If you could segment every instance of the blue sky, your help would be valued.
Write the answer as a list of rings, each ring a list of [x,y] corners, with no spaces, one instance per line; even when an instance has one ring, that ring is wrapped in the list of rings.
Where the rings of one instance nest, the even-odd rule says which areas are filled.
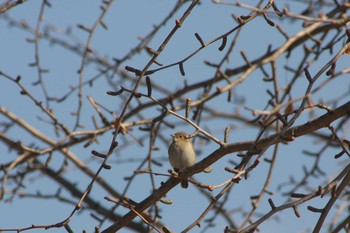
[[[108,26],[108,31],[98,27],[91,44],[91,48],[110,62],[115,58],[121,58],[139,42],[138,38],[147,34],[172,8],[175,2],[156,0],[150,1],[115,1],[104,20]],[[230,14],[243,15],[249,12],[236,7],[217,5],[203,0],[201,5],[195,9],[158,59],[162,64],[169,64],[181,60],[199,47],[199,42],[194,38],[194,33],[199,33],[204,41],[209,41],[231,29],[237,24]],[[14,77],[21,75],[23,83],[37,99],[44,99],[40,87],[31,85],[37,78],[37,70],[27,65],[34,61],[34,45],[26,40],[34,37],[31,33],[9,26],[7,21],[0,17],[0,50],[2,54],[0,61],[0,71]],[[91,27],[100,13],[100,1],[69,0],[51,1],[52,8],[45,8],[45,19],[42,26],[54,25],[57,30],[53,35],[75,44],[86,43],[87,33],[77,28],[78,23]],[[16,197],[11,203],[0,202],[1,213],[0,228],[14,228],[57,223],[67,217],[74,207],[55,201]],[[43,76],[51,96],[61,96],[69,91],[69,86],[78,84],[78,70],[81,63],[81,57],[58,45],[52,45],[43,39],[40,45],[41,65],[51,71]],[[285,41],[275,27],[268,27],[263,17],[258,17],[244,27],[238,43],[225,67],[236,67],[245,63],[239,52],[244,51],[250,59],[254,59],[264,54],[269,44],[275,49]],[[204,60],[215,63],[221,60],[223,53],[218,51],[219,41],[199,52],[196,56],[185,63],[186,76],[182,77],[177,67],[172,67],[152,75],[152,82],[169,90],[181,89],[185,80],[190,84],[213,77],[215,70],[202,64]],[[161,221],[177,232],[193,222],[205,209],[208,202],[197,188],[191,187],[186,191],[177,186],[167,194],[166,198],[173,200],[174,204],[170,206],[162,206]],[[277,192],[279,184],[288,181],[291,174],[295,178],[302,177],[302,164],[312,164],[314,159],[305,157],[302,153],[302,149],[319,150],[319,146],[315,145],[315,138],[307,137],[293,141],[293,146],[281,145],[280,151],[270,188],[272,192]],[[222,106],[217,109],[225,112],[240,111],[243,117],[254,118],[244,107],[263,109],[269,97],[265,90],[270,85],[262,81],[263,73],[255,72],[252,76],[240,85],[234,88],[235,98],[245,96],[245,102],[242,106],[234,102],[225,103],[226,95],[217,98],[207,105],[212,107]],[[19,94],[19,89],[16,85],[1,77],[0,82],[0,105],[7,108],[52,138],[58,139],[50,126],[37,117],[47,119],[37,107],[25,96]],[[125,185],[123,177],[131,174],[137,168],[138,162],[118,166],[131,155],[137,159],[143,158],[148,148],[136,144],[119,152],[111,158],[112,171],[104,171],[101,175],[113,186]],[[84,103],[82,120],[86,130],[94,128],[90,116],[96,113],[85,97],[90,96],[119,115],[121,104],[105,92],[112,89],[105,78],[100,78],[90,87],[84,88]],[[248,179],[243,181],[232,190],[228,206],[250,210],[250,195],[258,192],[268,170],[267,164],[261,164]],[[306,205],[301,205],[302,219],[297,219],[290,208],[277,216],[282,223],[277,224],[274,220],[261,224],[261,232],[299,232],[318,218],[317,214],[306,211]],[[258,128],[252,128],[235,121],[213,120],[205,125],[218,138],[223,138],[223,129],[229,125],[233,130],[230,136],[230,142],[254,140],[258,132]],[[88,161],[92,171],[96,171],[101,161],[91,158],[90,150],[107,151],[111,140],[111,131],[98,138],[100,143],[86,149],[81,145],[70,148],[82,161]],[[26,22],[35,29],[41,2],[30,0],[9,11],[8,15],[20,21]],[[214,164],[212,174],[198,174],[194,177],[204,183],[218,184],[232,177],[223,168],[227,166],[229,160],[240,161],[235,155],[230,155]],[[54,194],[57,190],[57,185],[47,178],[43,178],[41,174],[35,172],[25,183],[26,187],[23,191],[30,193]],[[51,103],[56,116],[70,128],[74,126],[74,118],[71,114],[77,107],[76,92],[62,104]],[[315,94],[315,100],[329,101],[348,91],[349,82],[342,79],[328,85],[325,89]],[[141,201],[151,193],[148,175],[139,175],[127,195],[137,201]],[[97,223],[90,215],[88,211],[81,211],[71,220],[71,227],[79,233],[84,229],[91,233]],[[278,61],[279,82],[281,88],[293,77],[282,68],[286,65],[293,66],[300,57],[297,50],[288,61],[284,56]],[[163,163],[163,167],[154,167],[155,171],[165,173],[170,167],[167,161],[167,144],[158,140],[159,151],[154,152],[154,157]],[[329,150],[326,157],[322,157],[321,164],[329,177],[336,168],[342,167],[341,163],[333,159],[336,150]],[[157,35],[150,43],[150,47],[156,49],[168,34],[173,25],[175,19],[181,16],[185,6]],[[82,190],[86,188],[90,180],[71,166],[67,166],[70,171],[64,175],[75,181]],[[142,68],[151,58],[143,51],[121,65]],[[198,150],[198,161],[216,149],[217,145],[197,140],[195,145]],[[10,131],[9,135],[27,144],[31,144],[33,137],[17,127]],[[310,72],[316,73],[334,55],[324,52],[319,60],[311,64]],[[178,122],[175,130],[166,129],[165,135],[184,130],[190,134],[194,129],[185,124],[181,124],[175,117],[169,115],[169,122]],[[108,194],[96,184],[90,194],[105,206],[112,206],[103,199]],[[0,163],[10,162],[16,153],[8,152],[4,145],[0,144],[1,157]],[[303,96],[308,80],[299,80],[293,93],[294,97]],[[99,73],[96,64],[87,65],[84,78],[89,79]],[[301,29],[301,21],[294,24],[283,23],[290,35]],[[270,209],[266,199],[270,196],[266,196],[258,210],[257,214],[264,214]],[[63,163],[63,159],[59,153],[55,153],[52,164],[55,169]],[[218,218],[214,230],[220,232],[226,225],[225,220]],[[336,66],[340,69],[350,63],[348,57],[342,57]],[[286,198],[276,194],[273,198],[276,205],[284,204]],[[308,204],[323,205],[326,200],[317,199]],[[152,108],[146,115],[156,116],[159,112]],[[139,137],[146,136],[135,128],[132,133]],[[305,122],[309,117],[306,113],[296,124]],[[184,97],[198,98],[198,92],[193,92]],[[72,37],[68,37],[64,33],[70,27],[72,31]],[[163,177],[154,177],[159,184],[167,179]],[[156,91],[155,95],[158,99],[165,97],[162,93]],[[300,11],[296,2],[290,10]],[[118,208],[118,214],[126,213],[126,209]],[[52,229],[48,232],[62,232],[64,229]],[[272,149],[266,151],[266,157],[271,157]],[[119,83],[129,88],[130,82]],[[132,138],[125,136],[126,142],[132,142]],[[70,194],[63,191],[64,196],[71,198]],[[194,228],[193,232],[200,232],[201,228]],[[111,223],[107,222],[102,228],[108,227]],[[278,19],[272,16],[273,21],[279,23]],[[334,50],[338,51],[340,45],[336,45]],[[243,216],[237,215],[237,219],[241,220]],[[248,1],[253,6],[255,1]],[[322,110],[315,113],[322,114]]]

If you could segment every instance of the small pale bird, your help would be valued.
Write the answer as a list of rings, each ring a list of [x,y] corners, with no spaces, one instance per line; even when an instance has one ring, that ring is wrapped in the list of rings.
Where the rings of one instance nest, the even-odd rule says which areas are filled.
[[[172,166],[176,172],[179,172],[185,168],[189,167],[195,164],[196,157],[192,142],[189,140],[189,136],[187,135],[183,132],[178,132],[174,134],[176,135],[172,135],[172,142],[170,146],[168,151],[169,161]],[[184,189],[188,187],[188,181],[183,181],[182,180],[181,185]]]

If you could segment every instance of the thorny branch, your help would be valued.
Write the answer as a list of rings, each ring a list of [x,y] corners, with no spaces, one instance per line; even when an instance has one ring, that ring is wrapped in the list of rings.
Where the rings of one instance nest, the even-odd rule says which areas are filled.
[[[308,205],[309,214],[319,214],[317,221],[308,226],[313,232],[350,230],[348,213],[339,210],[335,217],[333,211],[339,205],[348,205],[349,187],[349,143],[348,136],[350,107],[347,77],[350,50],[349,5],[346,1],[314,1],[305,4],[305,9],[299,12],[283,6],[284,1],[260,0],[254,5],[216,0],[211,2],[178,0],[135,45],[122,56],[113,49],[125,46],[119,39],[108,45],[110,53],[103,56],[97,41],[115,27],[117,20],[111,19],[119,3],[112,0],[102,1],[91,27],[87,22],[75,22],[77,32],[70,27],[62,29],[45,18],[59,4],[44,0],[40,2],[34,25],[12,14],[19,7],[29,7],[30,1],[6,1],[0,5],[1,21],[8,24],[8,33],[15,27],[28,34],[27,42],[34,45],[34,61],[28,65],[37,69],[33,79],[16,63],[16,74],[5,66],[0,67],[0,77],[6,85],[16,88],[16,93],[5,92],[0,108],[0,141],[12,156],[0,159],[0,200],[15,203],[17,197],[41,199],[45,201],[56,200],[68,206],[63,220],[45,225],[33,224],[27,227],[4,228],[2,225],[0,231],[23,231],[39,229],[63,228],[68,232],[73,232],[71,223],[80,217],[77,211],[88,211],[95,222],[95,232],[114,232],[126,228],[141,232],[169,232],[175,227],[177,231],[188,232],[200,225],[205,233],[225,228],[225,232],[253,232],[282,214],[282,210],[291,209],[299,219],[306,214],[298,208],[311,200],[326,200],[316,205]],[[169,134],[184,129],[190,133],[197,153],[197,164],[181,172],[181,177],[171,171],[166,156],[170,139]],[[58,57],[55,65],[46,62],[46,42],[79,58],[78,72],[69,83],[69,87],[55,95],[49,78],[56,65],[65,62]],[[177,208],[181,202],[174,187],[187,177],[191,185],[185,196],[194,199],[197,205],[188,222],[166,217],[168,209]],[[220,9],[229,6],[234,20],[224,24],[211,39],[196,23],[196,19],[209,30],[215,22],[200,18],[205,7]],[[301,144],[303,155],[312,160],[310,164],[300,159],[297,169],[281,168],[286,174],[276,174],[281,158],[294,162],[300,139],[316,139],[319,144]],[[39,181],[43,177],[48,177],[57,186],[57,191],[49,191],[42,187],[36,192],[27,183]],[[246,189],[240,199],[249,203],[242,208],[238,202],[236,192],[255,178],[259,178],[258,189]],[[190,39],[197,43],[190,45],[188,37],[180,43],[176,40],[185,29],[191,31]],[[26,101],[26,114],[16,111],[16,101]],[[117,34],[138,31],[143,34],[145,28],[120,29]],[[133,63],[139,57],[148,56],[146,64]],[[200,69],[191,65],[196,60],[204,60]],[[86,177],[76,186],[75,174]],[[181,52],[180,58],[171,53],[171,47]],[[209,56],[202,54],[214,47],[216,51]],[[103,192],[104,198],[94,192],[96,186]],[[278,204],[275,197],[284,198],[285,204]],[[162,10],[149,13],[160,17]],[[222,218],[226,225],[216,226]],[[261,21],[266,28],[256,28]],[[246,31],[253,29],[254,33],[247,36]],[[130,12],[137,11],[136,6],[131,6]],[[268,203],[271,209],[265,209],[263,203]],[[146,17],[139,22],[150,23]],[[304,174],[296,172],[300,166]],[[286,147],[294,153],[286,153]],[[333,165],[340,160],[341,166]],[[266,172],[260,173],[265,166]]]

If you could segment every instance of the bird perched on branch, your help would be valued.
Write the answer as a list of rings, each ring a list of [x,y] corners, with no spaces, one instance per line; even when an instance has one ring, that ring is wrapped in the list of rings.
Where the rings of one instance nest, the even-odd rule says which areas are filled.
[[[178,132],[173,135],[172,136],[172,142],[170,146],[168,151],[169,161],[175,171],[179,173],[182,170],[195,164],[196,157],[192,142],[190,141],[191,135],[187,135],[183,132]],[[188,188],[188,182],[189,181],[185,180],[181,182],[181,186],[184,188]]]

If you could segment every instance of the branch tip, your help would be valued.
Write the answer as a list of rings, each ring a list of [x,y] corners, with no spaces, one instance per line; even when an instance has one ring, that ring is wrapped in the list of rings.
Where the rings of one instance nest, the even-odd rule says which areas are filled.
[[[311,76],[309,72],[308,67],[305,67],[304,70],[305,75],[309,82],[310,83],[314,82],[313,81],[313,78]]]
[[[188,97],[186,100],[186,107],[185,114],[185,118],[188,118],[189,116],[191,101],[190,97],[189,99]]]
[[[269,25],[273,27],[275,26],[275,23],[269,18],[268,17],[264,12],[263,14],[262,14],[264,18]]]
[[[198,33],[195,33],[195,36],[200,43],[202,47],[205,47],[205,44],[203,40]]]
[[[299,219],[301,216],[300,211],[298,209],[296,205],[294,205],[293,208],[295,214]]]
[[[106,155],[96,151],[97,150],[93,150],[92,149],[91,154],[97,157],[105,159],[106,157]]]
[[[185,76],[185,72],[184,69],[182,61],[181,63],[180,61],[179,66],[180,72],[182,76]]]
[[[222,42],[219,48],[219,51],[223,51],[226,45],[227,41],[227,36],[223,36],[225,37],[222,37]]]
[[[270,205],[272,210],[276,209],[276,207],[274,203],[270,197],[268,200],[268,201]]]
[[[147,96],[150,97],[152,96],[152,88],[151,81],[149,76],[146,76],[146,80],[147,90]]]

